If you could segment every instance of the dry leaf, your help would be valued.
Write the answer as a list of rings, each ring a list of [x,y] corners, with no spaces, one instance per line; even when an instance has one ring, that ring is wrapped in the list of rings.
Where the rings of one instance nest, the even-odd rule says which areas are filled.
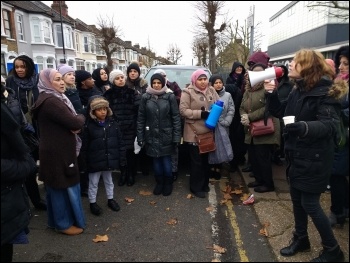
[[[269,222],[265,222],[263,225],[263,227],[264,228],[260,229],[259,234],[264,236],[268,237],[268,231],[267,229],[270,224]]]
[[[149,203],[152,205],[154,205],[158,202],[154,201],[151,201]]]
[[[106,235],[100,236],[102,235],[96,235],[96,237],[97,238],[93,239],[93,242],[97,243],[98,242],[107,242],[108,240],[108,236]]]
[[[224,248],[214,244],[213,247],[214,252],[218,253],[223,254],[226,252],[226,248]]]
[[[224,195],[224,199],[229,200],[233,199],[232,198],[230,194],[229,193],[225,193]]]
[[[176,218],[174,218],[170,219],[168,222],[167,220],[167,224],[172,225],[176,225],[178,221],[177,220]]]
[[[228,200],[226,199],[224,199],[220,201],[221,206],[222,205],[228,202]]]
[[[169,211],[170,211],[170,208],[169,207],[164,210]]]
[[[251,194],[244,193],[240,198],[241,201],[247,200],[250,196]]]
[[[222,261],[216,258],[214,258],[214,260],[213,258],[211,262],[220,262]]]
[[[231,194],[235,194],[238,195],[242,194],[243,191],[240,189],[236,189],[232,191],[231,190]]]
[[[210,212],[211,210],[212,212],[214,208],[211,206],[209,207],[208,208],[207,206],[206,211]]]
[[[188,194],[186,198],[189,199],[193,198],[195,197],[191,194]]]
[[[225,193],[230,193],[232,188],[231,187],[230,185],[227,185],[223,191]]]
[[[135,199],[134,198],[126,197],[125,196],[125,201],[128,203],[130,203],[134,201]]]
[[[140,195],[147,196],[152,195],[152,192],[148,191],[141,190],[139,193]]]

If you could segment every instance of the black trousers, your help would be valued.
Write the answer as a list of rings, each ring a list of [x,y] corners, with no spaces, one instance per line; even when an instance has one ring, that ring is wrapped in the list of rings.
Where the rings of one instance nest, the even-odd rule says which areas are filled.
[[[330,179],[331,193],[331,206],[330,210],[336,215],[343,215],[344,211],[344,208],[349,208],[349,184],[347,179],[346,176],[338,175],[331,175]]]
[[[198,146],[193,145],[189,145],[188,148],[191,159],[190,178],[190,190],[193,192],[202,192],[209,184],[209,177],[210,169],[208,161],[208,153],[204,154],[199,154],[199,151]]]
[[[1,262],[12,262],[13,254],[13,244],[5,244],[1,246]]]
[[[28,195],[30,198],[30,199],[34,206],[36,206],[41,200],[41,198],[37,181],[36,179],[37,175],[35,173],[34,175],[28,176],[26,179],[25,184]]]

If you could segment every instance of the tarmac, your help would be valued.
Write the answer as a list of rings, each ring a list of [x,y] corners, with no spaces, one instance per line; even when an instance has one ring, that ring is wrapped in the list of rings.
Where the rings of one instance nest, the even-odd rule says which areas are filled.
[[[279,252],[281,248],[289,245],[294,228],[294,220],[291,200],[289,192],[289,187],[285,173],[285,163],[281,166],[273,164],[273,174],[275,186],[275,192],[259,193],[255,192],[253,188],[249,188],[250,193],[254,194],[255,200],[253,205],[257,216],[262,226],[266,226],[267,234],[267,238],[276,256],[277,262],[307,262],[318,256],[322,249],[320,236],[313,223],[310,217],[309,218],[308,232],[311,245],[311,251],[299,253],[291,257],[282,257]],[[345,262],[349,262],[349,219],[347,219],[343,227],[337,226],[333,228],[335,236],[345,256]],[[326,192],[321,195],[321,204],[328,217],[330,211],[330,192]],[[239,166],[238,172],[241,173],[246,184],[255,180],[249,176],[249,172],[241,172],[243,166]]]

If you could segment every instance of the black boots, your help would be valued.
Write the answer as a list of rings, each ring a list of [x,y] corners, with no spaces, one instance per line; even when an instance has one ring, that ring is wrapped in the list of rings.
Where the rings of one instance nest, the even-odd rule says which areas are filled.
[[[298,236],[294,234],[290,245],[280,250],[280,254],[283,256],[292,256],[299,252],[303,252],[310,251],[310,244],[308,236],[298,237]]]
[[[121,186],[125,185],[127,178],[127,166],[120,166],[120,173],[121,171],[120,177],[118,181],[118,186]]]
[[[319,257],[315,258],[309,262],[343,262],[344,260],[344,255],[338,244],[337,246],[336,246],[332,248],[328,248],[324,247],[323,251],[320,253]]]
[[[173,178],[172,176],[168,177],[170,176],[165,176],[164,178],[163,195],[163,196],[167,196],[171,195],[173,188]]]
[[[163,189],[164,181],[163,176],[157,176],[155,177],[156,181],[156,185],[153,191],[153,194],[156,195],[160,195],[162,193]]]
[[[97,216],[101,214],[102,212],[102,210],[99,205],[95,202],[96,203],[90,203],[90,209],[91,213]]]

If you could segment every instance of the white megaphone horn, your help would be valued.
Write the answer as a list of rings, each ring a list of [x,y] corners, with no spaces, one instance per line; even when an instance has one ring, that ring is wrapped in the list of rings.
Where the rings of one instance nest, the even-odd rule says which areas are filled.
[[[269,79],[276,79],[282,77],[284,73],[283,68],[279,67],[270,67],[272,68],[268,68],[263,71],[248,71],[249,81],[250,79],[251,86],[253,86],[262,81]]]

